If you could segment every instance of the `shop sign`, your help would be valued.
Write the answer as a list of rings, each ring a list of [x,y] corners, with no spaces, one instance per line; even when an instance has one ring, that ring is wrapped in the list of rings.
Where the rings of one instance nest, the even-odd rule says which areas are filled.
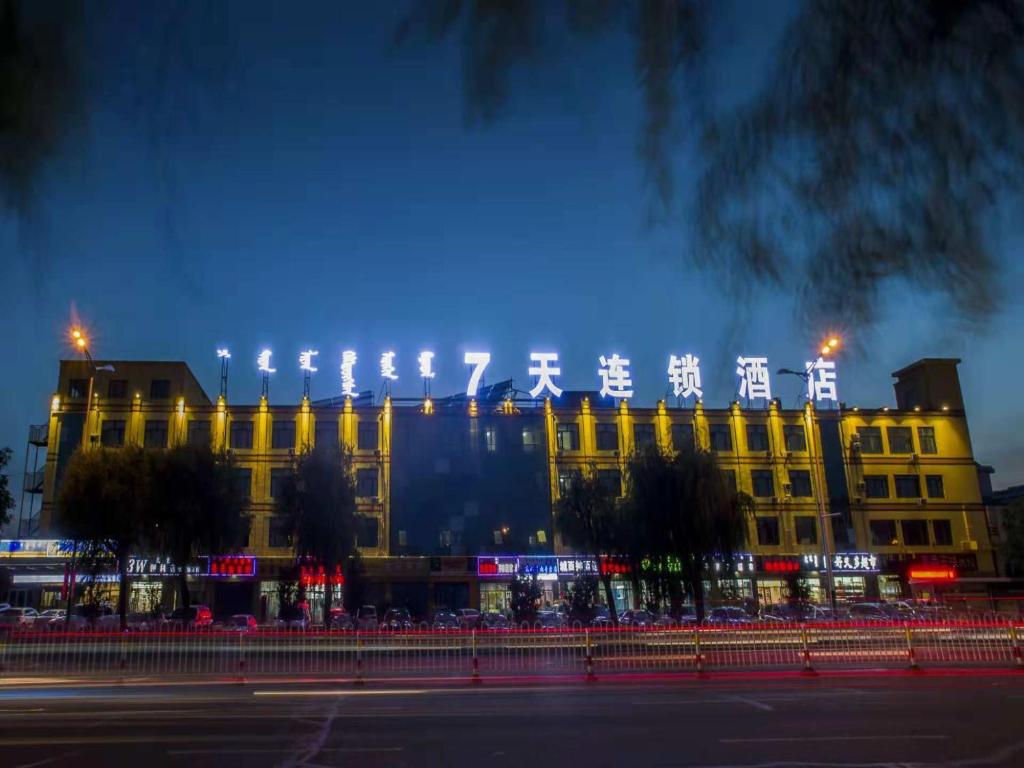
[[[127,576],[180,576],[184,570],[186,575],[191,576],[206,575],[206,569],[199,561],[192,561],[184,565],[174,563],[172,557],[145,557],[131,556],[128,561]]]
[[[598,576],[598,565],[595,559],[587,557],[557,556],[558,570],[558,575],[563,576]]]
[[[975,572],[978,570],[977,557],[976,553],[923,553],[919,554],[903,554],[883,555],[882,559],[889,572],[904,572],[912,566],[943,566],[954,569],[959,573]]]
[[[601,575],[627,575],[630,571],[628,562],[624,559],[612,556],[601,556],[599,559],[599,567]]]
[[[864,573],[877,573],[879,569],[879,557],[875,554],[860,552],[845,552],[831,555],[832,565],[832,571],[837,572]],[[803,555],[803,566],[805,570],[816,571],[825,570],[823,556],[808,553]]]
[[[481,577],[505,577],[510,578],[518,575],[518,558],[513,556],[495,556],[491,557],[477,557],[477,574]]]
[[[74,553],[75,543],[71,540],[47,539],[0,539],[0,555],[16,558],[21,557],[38,557],[61,558],[70,556]]]
[[[558,573],[558,565],[557,558],[553,556],[527,556],[519,558],[519,573],[528,576],[536,576],[542,580],[557,579]]]
[[[305,587],[314,586],[325,586],[327,579],[327,575],[324,566],[312,566],[300,565],[299,581],[301,585]],[[340,565],[335,565],[334,572],[330,579],[331,584],[336,586],[344,584],[344,577]]]
[[[801,563],[798,556],[759,556],[757,560],[759,567],[759,571],[768,574],[778,574],[783,575],[788,574],[799,573],[801,569]]]
[[[233,576],[252,577],[256,576],[256,557],[249,555],[215,555],[208,557],[207,575],[211,577],[228,577]]]

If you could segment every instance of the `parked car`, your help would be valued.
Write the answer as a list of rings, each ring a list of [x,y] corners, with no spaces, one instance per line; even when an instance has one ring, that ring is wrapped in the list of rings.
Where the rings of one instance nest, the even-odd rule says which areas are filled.
[[[175,608],[163,623],[167,627],[175,629],[182,629],[189,630],[210,628],[213,623],[213,617],[211,609],[205,605],[192,605],[187,609],[181,607]]]
[[[535,622],[536,625],[543,629],[561,629],[564,625],[564,620],[561,614],[553,610],[542,610],[537,612]]]
[[[54,608],[45,610],[39,613],[36,621],[37,623],[44,622],[48,622],[53,619],[63,619],[66,614],[66,609],[60,608]]]
[[[358,609],[356,620],[356,625],[359,630],[377,630],[379,625],[377,614],[376,607],[372,605],[365,605]]]
[[[456,630],[460,628],[460,617],[449,611],[440,611],[434,614],[431,627],[436,630]]]
[[[11,629],[17,628],[20,629],[30,628],[34,625],[39,614],[34,608],[28,607],[9,607],[0,612],[0,627]]]
[[[286,605],[281,608],[278,615],[277,624],[278,628],[293,630],[307,630],[311,622],[308,607],[297,605]]]
[[[918,613],[914,606],[905,601],[897,601],[893,602],[880,603],[880,608],[890,620],[899,621],[914,621],[919,619]]]
[[[351,615],[342,608],[334,606],[331,610],[327,628],[331,630],[344,631],[351,631],[355,629],[355,622]]]
[[[650,627],[654,625],[655,617],[650,612],[640,609],[629,609],[620,613],[619,620],[620,626],[637,627]]]
[[[496,630],[504,630],[510,628],[510,623],[509,619],[505,614],[495,611],[490,611],[482,613],[479,626],[483,629]]]
[[[878,603],[856,603],[849,606],[848,611],[852,620],[859,621],[886,621],[891,620],[889,616]]]
[[[224,625],[224,629],[241,632],[248,632],[258,630],[258,623],[254,615],[248,614],[235,614],[230,617]]]
[[[592,627],[601,628],[611,627],[612,623],[609,609],[605,606],[595,606],[593,615],[590,623]]]
[[[478,610],[469,608],[458,609],[458,620],[460,628],[465,629],[474,629],[478,628],[480,621],[480,613]]]
[[[386,611],[380,626],[381,630],[404,631],[413,629],[413,621],[407,608],[391,608]]]
[[[721,606],[713,608],[707,615],[705,619],[705,624],[713,626],[732,626],[752,623],[753,619],[744,609],[733,606]]]
[[[697,620],[696,608],[692,605],[682,605],[677,618],[678,624],[684,626],[689,625],[691,626],[696,624]]]
[[[97,628],[98,623],[103,617],[115,614],[113,606],[107,603],[98,604],[80,604],[73,607],[70,622],[65,615],[51,619],[46,623],[47,629],[59,631],[69,630],[74,631],[80,631]]]

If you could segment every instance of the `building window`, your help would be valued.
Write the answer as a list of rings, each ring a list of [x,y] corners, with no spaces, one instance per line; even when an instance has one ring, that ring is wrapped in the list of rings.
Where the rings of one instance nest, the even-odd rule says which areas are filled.
[[[597,478],[599,483],[606,492],[616,497],[621,496],[621,474],[619,469],[599,469],[597,472]]]
[[[155,400],[165,400],[170,398],[171,383],[169,379],[152,379],[150,387],[150,399]]]
[[[712,450],[718,452],[728,452],[732,451],[732,439],[729,424],[710,424],[709,429],[710,441]]]
[[[656,445],[655,430],[654,424],[646,423],[636,423],[633,425],[634,439],[634,447],[637,452],[641,452],[648,447]]]
[[[559,451],[579,451],[579,431],[577,423],[566,423],[564,424],[558,424],[556,433],[557,443],[557,447]]]
[[[208,447],[211,443],[211,422],[208,420],[193,420],[188,422],[187,431],[187,442],[189,446],[204,447]]]
[[[817,544],[817,522],[815,517],[806,515],[794,516],[795,532],[797,544],[806,545],[812,545]]]
[[[496,452],[497,444],[497,429],[495,425],[491,424],[484,427],[484,438],[485,448],[488,453],[492,453]]]
[[[251,498],[252,478],[252,472],[251,468],[243,467],[235,467],[233,470],[233,476],[235,487],[242,497],[247,501]]]
[[[798,498],[812,497],[811,479],[809,470],[789,470],[790,496]]]
[[[596,449],[602,451],[614,451],[618,449],[618,435],[617,424],[605,422],[596,423]]]
[[[693,423],[678,423],[671,425],[671,435],[673,447],[676,451],[691,450],[695,449],[694,430]]]
[[[901,524],[903,539],[904,546],[927,546],[929,543],[927,521],[923,520],[902,520]]]
[[[783,431],[786,451],[791,452],[806,452],[807,448],[805,431],[803,425],[783,425]]]
[[[338,421],[332,418],[317,419],[314,428],[314,446],[332,447],[336,449],[339,447],[339,428]]]
[[[271,499],[277,499],[281,498],[285,484],[293,473],[292,468],[272,468],[270,471],[270,485],[269,494]]]
[[[371,420],[370,419],[358,421],[357,432],[357,448],[360,450],[379,450],[379,427],[378,423],[375,419]]]
[[[777,517],[762,517],[758,516],[756,520],[757,536],[759,545],[766,546],[778,546],[780,543],[779,528],[779,521]]]
[[[100,441],[103,446],[112,447],[123,446],[125,437],[125,420],[120,420],[104,419],[101,426],[101,436]]]
[[[294,449],[295,445],[295,424],[294,420],[282,418],[281,420],[276,420],[272,423],[271,446],[272,449]]]
[[[360,468],[356,470],[356,496],[362,498],[376,498],[378,495],[378,472],[377,468]]]
[[[537,451],[541,445],[541,436],[539,431],[532,427],[523,427],[522,432],[522,445],[524,453],[531,453]]]
[[[887,427],[890,454],[909,454],[914,452],[913,448],[912,431],[910,427]]]
[[[881,430],[877,427],[859,427],[857,430],[860,446],[860,452],[867,454],[879,454],[883,453]]]
[[[253,423],[250,421],[235,421],[233,420],[230,425],[230,447],[233,449],[251,449],[253,444]]]
[[[356,515],[356,546],[363,548],[375,548],[379,546],[379,523],[378,518],[361,515]]]
[[[767,426],[762,424],[748,424],[746,428],[747,444],[748,451],[753,452],[767,452],[769,449],[769,443]]]
[[[929,426],[918,427],[918,437],[921,454],[937,454],[937,447],[934,428]]]
[[[74,378],[68,380],[68,397],[71,399],[85,399],[88,395],[88,379]]]
[[[737,482],[736,471],[731,469],[726,469],[721,471],[721,473],[725,482],[726,486],[732,494],[737,494]]]
[[[940,546],[949,546],[953,544],[953,539],[951,523],[949,520],[936,519],[931,521],[934,540],[934,544]]]
[[[868,498],[888,498],[890,494],[889,491],[888,475],[864,475],[865,496]]]
[[[168,420],[152,420],[146,419],[144,429],[144,446],[148,448],[166,448],[168,441]]]
[[[921,498],[920,490],[919,477],[916,475],[894,475],[894,484],[897,498]]]
[[[943,477],[940,475],[926,475],[926,487],[928,498],[944,498],[944,488]]]
[[[877,546],[897,546],[898,542],[896,528],[896,521],[892,520],[869,520],[869,527],[872,545]]]
[[[124,379],[111,379],[108,384],[108,399],[117,400],[122,400],[128,398],[128,380]]]
[[[773,474],[771,470],[751,470],[751,479],[754,497],[764,498],[775,496]]]
[[[269,546],[273,548],[282,548],[291,546],[291,536],[287,529],[287,521],[281,517],[273,517],[269,519],[268,542]]]
[[[558,473],[558,482],[560,495],[564,496],[570,489],[574,483],[579,482],[582,476],[581,471],[577,468],[559,468]]]

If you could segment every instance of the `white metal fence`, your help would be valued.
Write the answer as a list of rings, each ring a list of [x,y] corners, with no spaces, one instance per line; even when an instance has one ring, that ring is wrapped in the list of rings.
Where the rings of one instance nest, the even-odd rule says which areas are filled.
[[[302,674],[359,678],[428,677],[572,676],[631,673],[711,672],[726,670],[823,670],[831,668],[915,668],[962,666],[1022,667],[1020,637],[1024,629],[1018,621],[995,619],[900,623],[842,623],[798,624],[768,623],[715,627],[660,627],[481,630],[345,631],[290,630],[138,632],[13,630],[0,634],[0,677],[34,675],[125,676],[190,675],[226,677]]]

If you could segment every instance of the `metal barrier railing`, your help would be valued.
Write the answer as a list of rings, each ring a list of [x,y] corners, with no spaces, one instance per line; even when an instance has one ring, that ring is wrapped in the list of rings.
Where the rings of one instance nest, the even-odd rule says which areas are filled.
[[[199,630],[126,632],[17,630],[0,632],[0,676],[49,675],[111,675],[152,676],[175,674],[211,676],[317,675],[358,678],[387,677],[470,676],[474,679],[520,675],[594,675],[624,673],[707,672],[726,670],[813,670],[837,668],[918,668],[932,666],[1023,666],[1021,648],[1024,624],[999,618],[980,620],[893,623],[763,623],[725,626],[585,628],[481,630],[344,631],[262,629],[250,631]]]

